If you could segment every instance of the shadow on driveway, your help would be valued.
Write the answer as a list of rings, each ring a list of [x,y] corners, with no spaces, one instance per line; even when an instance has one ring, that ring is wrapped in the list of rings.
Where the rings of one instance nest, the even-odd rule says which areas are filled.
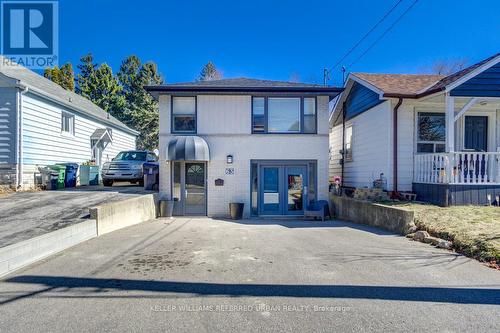
[[[500,289],[433,287],[374,286],[360,285],[293,285],[271,284],[240,284],[156,281],[118,279],[82,278],[58,276],[41,276],[25,275],[7,279],[5,283],[17,283],[43,285],[44,289],[13,297],[0,302],[1,305],[49,291],[61,293],[53,297],[63,297],[74,288],[92,288],[92,292],[81,297],[107,297],[98,295],[107,291],[139,291],[163,293],[173,293],[192,294],[196,296],[219,296],[240,297],[244,296],[257,297],[339,298],[427,302],[466,304],[477,304],[500,305]],[[124,295],[123,298],[129,297]]]

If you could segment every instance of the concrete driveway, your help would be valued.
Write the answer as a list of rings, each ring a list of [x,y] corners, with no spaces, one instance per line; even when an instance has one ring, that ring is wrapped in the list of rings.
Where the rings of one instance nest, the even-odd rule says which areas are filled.
[[[0,198],[0,248],[12,244],[83,221],[89,214],[89,207],[144,194],[144,187],[119,185],[114,187],[92,186],[80,187],[54,191],[18,192]]]
[[[160,220],[140,224],[88,241],[6,278],[0,282],[0,323],[3,331],[140,331],[212,332],[257,331],[427,331],[499,332],[500,326],[500,273],[459,255],[371,228],[341,222],[253,221],[236,222],[206,219],[177,219],[170,223]]]

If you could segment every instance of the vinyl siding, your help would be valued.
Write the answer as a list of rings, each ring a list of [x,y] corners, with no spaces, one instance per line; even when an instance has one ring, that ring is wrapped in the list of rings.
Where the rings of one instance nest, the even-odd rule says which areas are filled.
[[[355,82],[352,87],[346,100],[346,119],[348,120],[374,107],[382,102],[380,99],[378,94],[370,89],[356,82]]]
[[[392,160],[391,155],[391,121],[390,102],[386,101],[345,122],[347,127],[352,125],[352,131],[353,135],[352,140],[352,161],[345,162],[344,177],[344,185],[352,187],[371,187],[374,180],[379,178],[382,172],[388,180],[388,190],[393,186],[390,177],[392,170],[390,164]],[[332,128],[330,139],[330,150],[331,154],[330,167],[330,177],[337,175],[341,175],[341,167],[340,162],[341,156],[339,152],[342,148],[342,125],[338,125]]]
[[[111,159],[121,150],[135,149],[135,137],[116,128],[98,122],[32,94],[25,94],[22,101],[23,137],[23,165],[44,165],[63,162],[71,162],[82,163],[88,161],[91,157],[90,135],[98,128],[112,127],[113,142],[103,152],[103,161]],[[75,132],[74,136],[61,132],[61,114],[64,111],[75,115]]]
[[[450,96],[470,96],[493,97],[500,97],[500,63],[498,63],[484,71],[455,88],[450,91]]]
[[[17,126],[17,93],[16,88],[4,88],[0,87],[0,165],[12,164],[16,164]]]
[[[398,191],[412,191],[414,160],[415,120],[414,105],[408,105],[403,102],[398,111]],[[398,101],[394,100],[391,107],[392,111],[397,102]],[[392,174],[387,176],[392,179]]]

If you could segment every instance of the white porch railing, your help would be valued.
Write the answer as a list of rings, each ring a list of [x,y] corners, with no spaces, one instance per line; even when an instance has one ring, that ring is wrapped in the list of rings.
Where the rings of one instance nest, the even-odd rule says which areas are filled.
[[[500,184],[500,152],[454,152],[452,153],[441,153],[421,154],[415,155],[414,182],[425,183],[464,184]]]

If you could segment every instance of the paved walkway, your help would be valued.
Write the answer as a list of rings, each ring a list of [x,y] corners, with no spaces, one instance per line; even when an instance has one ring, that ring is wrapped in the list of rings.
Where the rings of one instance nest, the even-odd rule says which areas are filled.
[[[82,187],[53,191],[19,192],[0,197],[0,247],[2,247],[28,239],[62,228],[66,226],[84,221],[88,216],[90,207],[135,196],[141,195],[145,192],[143,187],[130,186],[116,186],[110,187],[94,186]]]
[[[500,273],[468,258],[372,228],[339,222],[262,221],[254,220],[239,222],[205,219],[177,219],[170,223],[160,220],[145,223],[108,234],[81,244],[8,277],[0,283],[0,324],[3,332],[44,331],[183,331],[187,332],[282,331],[326,332],[345,331],[431,331],[500,332]]]

